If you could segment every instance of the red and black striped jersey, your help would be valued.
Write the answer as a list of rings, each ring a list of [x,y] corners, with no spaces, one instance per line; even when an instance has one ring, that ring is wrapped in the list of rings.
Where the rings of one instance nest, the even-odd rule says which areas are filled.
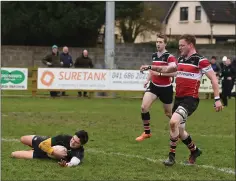
[[[177,59],[173,55],[168,52],[164,52],[159,58],[157,53],[158,52],[154,53],[153,52],[152,59],[152,65],[161,66],[167,66],[172,64],[176,65],[177,63]],[[151,77],[151,79],[154,85],[162,87],[166,87],[171,85],[171,77],[163,76],[157,76],[155,75]]]
[[[208,72],[208,71],[212,70],[211,64],[210,63],[207,58],[204,57],[196,53],[186,59],[183,57],[179,57],[178,60],[178,64],[176,80],[176,96],[179,97],[190,96],[196,98],[198,98],[199,95],[198,95],[200,84],[201,79],[204,73]]]

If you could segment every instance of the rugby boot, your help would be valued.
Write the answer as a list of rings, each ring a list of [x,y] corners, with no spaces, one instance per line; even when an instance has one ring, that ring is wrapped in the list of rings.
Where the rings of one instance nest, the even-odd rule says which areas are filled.
[[[185,164],[188,165],[194,165],[196,161],[196,158],[200,156],[202,153],[202,152],[198,147],[195,151],[191,152],[190,157],[189,155],[189,159],[188,162],[187,160]]]
[[[173,166],[175,163],[175,155],[173,153],[169,153],[169,158],[168,156],[167,160],[163,161],[163,164],[166,166]]]
[[[151,137],[152,136],[151,132],[150,134],[145,134],[145,132],[143,132],[140,136],[136,138],[136,141],[140,142],[146,139]]]

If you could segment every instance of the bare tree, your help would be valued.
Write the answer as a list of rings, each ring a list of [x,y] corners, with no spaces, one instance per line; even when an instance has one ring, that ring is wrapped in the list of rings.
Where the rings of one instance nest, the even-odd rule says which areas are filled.
[[[120,17],[119,14],[116,19],[117,21],[117,25],[120,29],[124,42],[130,43],[134,42],[138,35],[143,35],[144,37],[147,32],[156,32],[160,31],[162,27],[161,24],[160,19],[160,15],[161,17],[163,12],[162,9],[154,2],[139,2],[137,5],[137,3],[131,8],[128,7],[126,10],[124,6],[119,8],[124,8],[117,11],[120,13]],[[122,2],[125,3],[127,2]]]

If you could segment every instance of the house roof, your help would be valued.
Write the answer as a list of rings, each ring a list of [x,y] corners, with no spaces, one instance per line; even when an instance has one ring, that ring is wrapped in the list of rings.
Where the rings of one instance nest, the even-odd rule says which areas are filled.
[[[236,22],[236,4],[230,1],[198,1],[202,4],[201,5],[205,11],[211,23],[224,23],[235,24]],[[167,13],[165,18],[164,19],[164,23],[168,24],[168,20],[177,3],[179,2],[175,1],[174,1],[171,6],[168,13]]]

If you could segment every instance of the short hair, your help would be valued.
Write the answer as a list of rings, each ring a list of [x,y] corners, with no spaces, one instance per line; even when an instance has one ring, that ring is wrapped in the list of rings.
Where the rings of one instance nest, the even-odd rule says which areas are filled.
[[[195,48],[196,44],[196,39],[194,35],[186,34],[182,35],[180,38],[180,40],[183,39],[189,44],[192,43],[194,46]]]
[[[86,131],[82,130],[78,131],[74,134],[79,138],[80,138],[80,141],[82,145],[86,144],[88,141],[88,133]]]
[[[167,39],[166,35],[162,34],[157,34],[157,38],[161,38],[164,39],[164,43],[167,43]]]
[[[215,59],[216,61],[216,56],[212,56],[211,59]]]

